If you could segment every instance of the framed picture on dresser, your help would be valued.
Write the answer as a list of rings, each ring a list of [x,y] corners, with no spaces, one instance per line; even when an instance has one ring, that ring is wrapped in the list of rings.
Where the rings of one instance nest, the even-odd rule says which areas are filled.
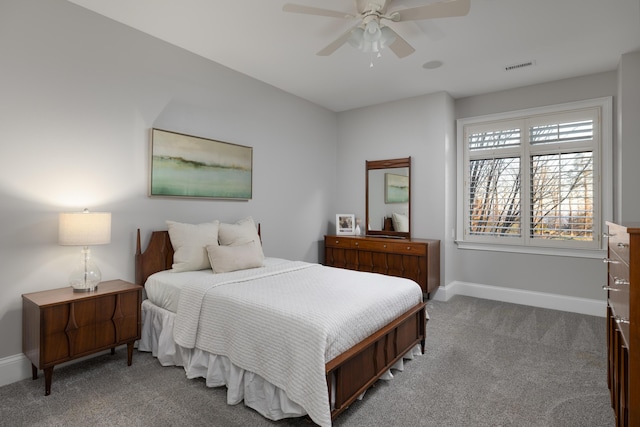
[[[351,214],[336,214],[336,235],[355,235],[355,215]]]

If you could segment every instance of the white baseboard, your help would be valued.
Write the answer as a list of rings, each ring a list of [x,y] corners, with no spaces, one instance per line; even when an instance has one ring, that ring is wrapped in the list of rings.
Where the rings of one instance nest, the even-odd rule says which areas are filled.
[[[0,386],[9,384],[29,378],[32,376],[31,362],[23,353],[11,356],[0,359]],[[102,355],[110,353],[110,350],[105,350],[86,356],[56,365],[55,368],[61,367]],[[43,392],[44,394],[44,374],[42,370],[39,370],[38,377],[42,382]],[[126,351],[126,344],[115,348],[121,351]],[[54,376],[53,383],[55,383],[55,371]]]
[[[547,293],[492,286],[458,281],[454,281],[445,286],[439,287],[431,296],[432,299],[439,301],[447,301],[455,295],[461,295],[531,306],[583,314],[602,317],[606,317],[606,300],[597,300],[577,297],[573,297]]]
[[[0,359],[0,386],[6,385],[15,382],[31,377],[31,363],[23,354],[19,354]]]

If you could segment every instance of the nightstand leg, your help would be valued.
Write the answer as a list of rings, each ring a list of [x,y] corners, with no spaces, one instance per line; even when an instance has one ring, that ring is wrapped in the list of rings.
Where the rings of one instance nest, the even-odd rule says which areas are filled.
[[[132,358],[134,346],[134,342],[130,342],[128,343],[127,344],[127,350],[128,366],[131,366],[132,362]]]
[[[33,363],[32,365],[32,379],[34,380],[38,379],[38,369]]]
[[[115,347],[112,347],[110,353],[111,355],[115,355]]]
[[[46,396],[50,395],[51,391],[52,375],[53,371],[53,367],[49,367],[44,369],[45,379],[45,396]]]

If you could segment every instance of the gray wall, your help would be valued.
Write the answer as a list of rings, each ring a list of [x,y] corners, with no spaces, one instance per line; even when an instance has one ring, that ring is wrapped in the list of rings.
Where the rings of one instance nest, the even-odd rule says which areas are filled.
[[[85,208],[112,212],[112,244],[91,248],[105,279],[133,279],[134,231],[140,226],[146,239],[151,229],[165,229],[164,220],[195,222],[214,220],[235,221],[251,214],[262,226],[265,254],[317,262],[319,241],[326,230],[326,221],[335,211],[334,200],[336,184],[337,114],[107,19],[65,1],[3,0],[0,4],[0,142],[0,255],[2,275],[0,290],[0,358],[21,353],[21,294],[65,286],[71,266],[78,260],[80,248],[57,246],[57,214],[62,211],[77,211]],[[253,200],[246,202],[147,198],[149,129],[155,127],[251,146],[254,151]]]
[[[618,68],[618,108],[620,112],[618,119],[618,130],[617,137],[618,156],[614,156],[616,163],[615,174],[618,184],[616,193],[614,217],[618,221],[631,221],[640,222],[640,192],[637,187],[640,182],[640,169],[639,165],[640,157],[640,51],[623,55]]]
[[[338,113],[339,140],[337,165],[338,181],[342,184],[336,198],[336,208],[342,212],[354,212],[363,219],[365,215],[365,161],[407,157],[411,155],[411,235],[415,237],[440,239],[442,243],[441,271],[445,272],[446,251],[453,242],[447,230],[455,225],[455,215],[448,217],[447,209],[455,200],[455,155],[452,163],[448,157],[455,148],[455,133],[453,111],[453,99],[447,94],[443,92]],[[448,179],[452,167],[454,183]],[[448,282],[443,272],[442,283]]]
[[[365,218],[365,161],[407,157],[411,155],[411,203],[412,207],[411,220],[411,234],[416,237],[430,237],[440,239],[444,238],[445,206],[445,184],[442,178],[445,174],[445,157],[446,147],[443,142],[447,139],[447,123],[452,122],[451,97],[445,93],[438,93],[338,113],[338,134],[339,141],[337,162],[338,178],[340,190],[336,195],[336,209],[346,213],[355,212],[357,217]]]

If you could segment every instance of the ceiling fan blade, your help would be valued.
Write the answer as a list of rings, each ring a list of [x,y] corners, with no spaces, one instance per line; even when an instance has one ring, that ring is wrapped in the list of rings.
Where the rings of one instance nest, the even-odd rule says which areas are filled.
[[[352,31],[360,25],[360,24],[354,26],[348,30],[327,46],[318,52],[317,51],[316,55],[321,56],[326,56],[330,55],[334,52],[340,47],[348,41],[351,36]]]
[[[415,50],[407,41],[389,27],[386,27],[394,34],[395,38],[394,42],[389,45],[389,48],[395,53],[398,58],[403,58],[413,53]]]
[[[407,9],[403,9],[396,11],[391,14],[392,20],[396,22],[439,18],[464,16],[468,14],[470,9],[470,0],[450,0]]]
[[[347,19],[355,17],[348,13],[319,8],[301,5],[295,4],[287,3],[283,5],[282,10],[286,12],[298,13],[305,14],[322,16],[340,18]]]

